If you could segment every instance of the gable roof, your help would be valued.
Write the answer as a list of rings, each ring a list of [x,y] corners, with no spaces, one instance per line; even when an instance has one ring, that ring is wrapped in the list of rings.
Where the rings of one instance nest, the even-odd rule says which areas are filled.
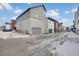
[[[49,17],[47,19],[55,22],[59,22],[58,21]]]
[[[10,24],[12,23],[5,22],[5,24]]]
[[[31,7],[26,10],[15,19],[17,19],[27,12],[31,9],[39,7],[43,7],[46,12],[45,6],[43,5],[38,5],[40,6]]]

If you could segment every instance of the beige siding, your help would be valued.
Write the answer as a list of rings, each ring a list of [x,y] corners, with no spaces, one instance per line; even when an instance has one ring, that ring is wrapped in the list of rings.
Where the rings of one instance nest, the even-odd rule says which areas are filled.
[[[16,29],[20,31],[20,22],[17,22],[16,25]]]
[[[29,33],[30,27],[30,19],[26,20],[28,19],[24,20],[23,20],[21,25],[21,29],[25,34],[26,32],[27,30]]]
[[[29,18],[30,16],[30,11],[27,12],[21,16],[17,19],[17,23],[18,23]]]
[[[23,16],[23,20],[24,18],[25,20],[29,18],[30,18],[30,11],[26,12]]]
[[[17,30],[22,31],[24,33],[26,33],[27,30],[29,33],[30,29],[30,20],[28,19],[29,20],[24,20],[18,23],[17,24]]]
[[[26,31],[30,32],[29,28],[30,30],[30,17],[29,19],[30,15],[30,11],[29,11],[23,15],[18,19],[17,20],[16,29],[23,32],[24,33],[26,33]]]
[[[45,12],[43,8],[44,7],[37,7],[39,8],[34,8],[30,10],[30,13],[31,17],[36,19],[40,21],[42,20],[42,22],[45,18]]]
[[[20,17],[17,21],[17,25],[16,25],[18,30],[20,30],[25,33],[26,33],[27,30],[31,35],[32,33],[32,28],[40,28],[41,29],[41,33],[47,33],[48,29],[48,28],[47,24],[48,26],[47,21],[45,18],[45,13],[43,12],[45,12],[43,8],[44,7],[39,7],[31,9]]]
[[[48,19],[45,19],[45,33],[48,33],[49,32],[48,27]]]
[[[32,27],[41,28],[42,33],[48,33],[48,23],[46,18],[45,17],[45,12],[43,7],[37,7],[39,8],[34,8],[30,10],[30,14],[32,19],[31,18],[31,23]]]

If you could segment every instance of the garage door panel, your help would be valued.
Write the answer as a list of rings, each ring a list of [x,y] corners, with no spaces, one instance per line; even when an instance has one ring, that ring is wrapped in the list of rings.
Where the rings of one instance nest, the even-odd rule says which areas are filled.
[[[32,28],[32,34],[41,34],[41,28]]]

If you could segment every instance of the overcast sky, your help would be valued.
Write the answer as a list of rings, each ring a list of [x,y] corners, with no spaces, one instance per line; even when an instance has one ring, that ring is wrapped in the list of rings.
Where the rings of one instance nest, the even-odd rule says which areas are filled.
[[[62,3],[64,4],[60,3],[55,4],[57,3],[45,3],[44,5],[46,9],[46,17],[50,17],[55,19],[61,22],[63,22],[63,25],[66,26],[71,26],[73,23],[74,18],[74,14],[77,9],[78,5],[76,2],[76,4],[72,3],[68,4],[69,3]],[[10,22],[12,18],[13,19],[14,19],[18,16],[24,11],[30,7],[35,6],[41,5],[37,3],[27,3],[29,4],[25,3],[17,3],[7,4],[9,3],[3,4],[5,3],[0,3],[0,26],[4,25],[5,22]]]

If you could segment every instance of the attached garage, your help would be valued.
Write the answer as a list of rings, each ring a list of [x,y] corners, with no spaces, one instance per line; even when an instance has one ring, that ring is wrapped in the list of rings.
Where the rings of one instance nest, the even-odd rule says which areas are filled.
[[[45,14],[46,9],[45,9],[44,5],[41,5],[37,6],[29,8],[26,10],[20,15],[16,18],[16,28],[17,32],[19,30],[21,30],[20,33],[21,31],[25,34],[32,35],[36,35],[48,33],[48,24],[46,19]]]
[[[32,34],[41,34],[41,28],[32,28]]]

